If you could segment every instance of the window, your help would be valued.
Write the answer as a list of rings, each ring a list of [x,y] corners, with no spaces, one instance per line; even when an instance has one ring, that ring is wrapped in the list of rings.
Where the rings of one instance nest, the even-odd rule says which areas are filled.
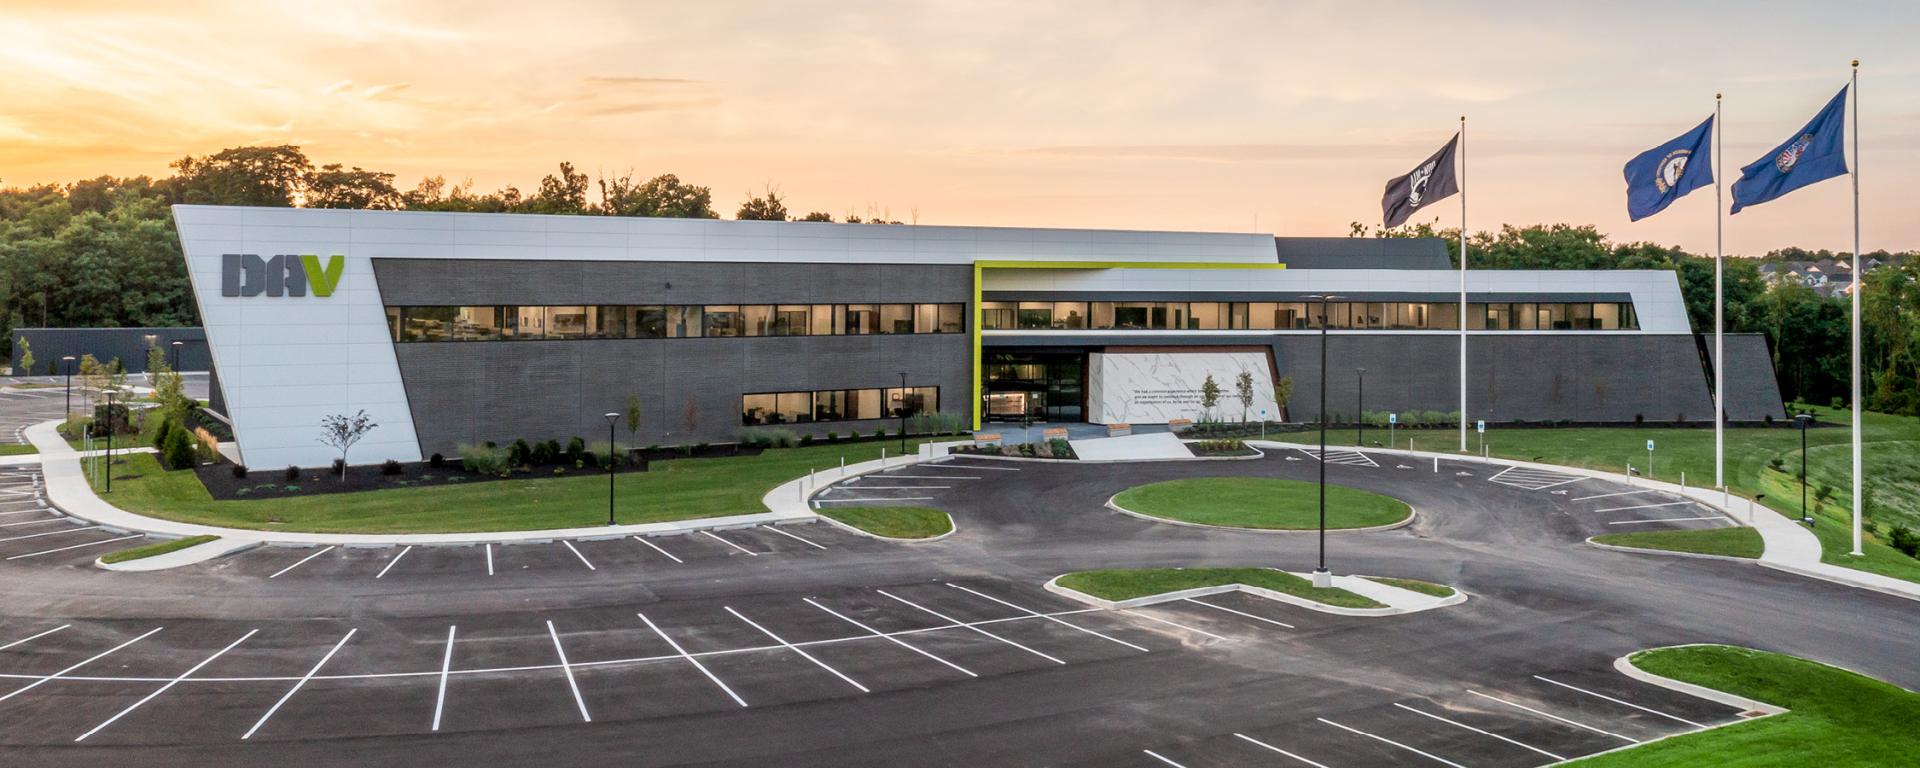
[[[811,331],[810,317],[812,309],[806,305],[781,305],[774,308],[774,314],[770,335],[779,336],[794,336],[809,335]]]
[[[454,324],[458,314],[458,307],[408,307],[403,309],[401,341],[443,341],[452,340]]]
[[[546,325],[545,308],[538,306],[521,306],[508,308],[515,319],[515,338],[526,339],[544,339]]]
[[[1217,302],[1191,302],[1189,306],[1187,328],[1201,330],[1217,330],[1229,327],[1231,321],[1223,317],[1222,313],[1223,305]]]
[[[629,338],[637,338],[654,339],[667,337],[667,311],[660,306],[639,306],[631,308],[633,312],[629,327],[630,333]]]
[[[773,307],[766,305],[746,305],[741,307],[741,313],[743,320],[743,335],[750,336],[767,336],[772,335],[772,325]]]
[[[809,335],[827,336],[835,333],[835,305],[818,304],[811,306],[811,316],[809,320]]]
[[[768,420],[776,408],[777,398],[776,394],[749,394],[742,397],[742,425],[751,426],[772,423]]]
[[[1018,328],[1026,330],[1039,329],[1048,329],[1053,327],[1053,302],[1018,302]]]
[[[555,306],[546,308],[546,339],[576,339],[587,338],[589,334],[589,308],[582,306]]]
[[[981,306],[979,321],[981,329],[990,330],[1011,329],[1017,327],[1015,320],[1015,305],[1011,302],[983,302]]]
[[[690,338],[702,336],[703,323],[702,306],[668,306],[666,310],[667,326],[667,334],[669,338]]]
[[[914,334],[914,304],[881,304],[880,309],[880,334]]]
[[[703,333],[707,337],[737,337],[745,335],[746,327],[740,305],[708,305],[703,308],[704,316]]]
[[[965,333],[965,324],[964,319],[965,313],[964,304],[951,303],[938,305],[938,333]],[[1082,308],[1082,319],[1085,315],[1083,303]]]
[[[918,413],[937,411],[937,387],[910,387],[905,389],[897,388],[886,389],[883,397],[887,410],[887,416],[891,418],[910,417]]]
[[[938,333],[938,311],[939,305],[929,304],[920,304],[915,306],[914,315],[914,333]]]
[[[843,332],[848,335],[859,335],[876,334],[880,332],[880,315],[877,304],[850,304],[845,306],[844,315]]]

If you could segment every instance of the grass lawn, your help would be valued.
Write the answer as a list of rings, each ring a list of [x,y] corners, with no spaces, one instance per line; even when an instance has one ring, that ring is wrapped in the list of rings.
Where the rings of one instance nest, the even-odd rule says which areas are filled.
[[[1411,591],[1436,597],[1448,597],[1454,594],[1455,590],[1449,586],[1419,580],[1385,577],[1365,576],[1369,580]]]
[[[118,563],[165,554],[216,540],[218,537],[210,535],[201,535],[174,540],[168,540],[117,551],[104,556],[100,559],[106,563]]]
[[[1920,695],[1881,681],[1795,657],[1724,646],[1703,646],[1646,651],[1632,656],[1633,663],[1646,671],[1791,709],[1789,713],[1678,737],[1575,763],[1584,768],[1659,768],[1712,765],[1721,768],[1749,768],[1799,766],[1912,766],[1920,752]]]
[[[1601,535],[1593,538],[1594,542],[1615,546],[1756,559],[1762,554],[1764,547],[1762,537],[1754,529],[1742,527],[1692,530],[1644,531]]]
[[[951,518],[943,511],[923,506],[895,506],[891,507],[866,507],[819,509],[819,514],[875,535],[906,539],[922,539],[942,535],[953,530]]]
[[[240,528],[316,532],[407,533],[474,532],[598,526],[606,522],[607,476],[597,473],[282,498],[214,501],[191,470],[163,471],[152,454],[131,454],[115,466],[114,489],[103,498],[124,509],[170,520]],[[765,512],[761,497],[774,487],[818,469],[836,466],[843,455],[849,464],[878,458],[882,449],[897,456],[897,442],[858,443],[769,450],[757,456],[668,460],[653,463],[649,471],[616,474],[616,520],[629,524]]]
[[[0,456],[25,455],[32,455],[37,454],[37,449],[31,445],[0,445]]]
[[[1296,530],[1316,529],[1318,524],[1318,485],[1310,482],[1267,478],[1222,477],[1172,480],[1131,488],[1115,497],[1116,504],[1139,514],[1191,523],[1233,527]],[[1369,527],[1397,523],[1413,513],[1406,503],[1386,496],[1338,486],[1327,485],[1327,517],[1329,529]]]
[[[1173,569],[1120,569],[1085,571],[1066,574],[1057,581],[1060,585],[1100,598],[1117,601],[1181,590],[1237,583],[1264,588],[1338,607],[1357,608],[1385,607],[1374,600],[1341,588],[1320,589],[1313,587],[1310,580],[1279,570],[1267,568],[1177,568]]]
[[[1622,472],[1629,461],[1644,470],[1647,439],[1656,440],[1653,477],[1677,483],[1683,471],[1690,487],[1713,485],[1713,429],[1629,428],[1502,429],[1491,427],[1485,437],[1491,455]],[[1920,581],[1920,561],[1891,548],[1880,538],[1867,534],[1861,558],[1850,555],[1851,540],[1849,428],[1842,426],[1808,430],[1809,506],[1814,507],[1815,534],[1822,541],[1825,562],[1911,581]],[[1868,519],[1885,532],[1897,522],[1920,531],[1920,419],[1868,412],[1864,415],[1863,441]],[[1800,431],[1789,428],[1742,428],[1726,430],[1726,480],[1734,493],[1750,498],[1764,492],[1767,505],[1793,518],[1802,514],[1797,476],[1800,459]],[[1410,435],[1418,449],[1451,451],[1458,439],[1451,430],[1401,430],[1396,442],[1404,448]],[[1844,425],[1851,423],[1848,409],[1810,408],[1820,421]],[[1814,501],[1814,494],[1823,485],[1833,488],[1829,502]],[[1329,433],[1351,446],[1351,431]],[[1367,442],[1386,437],[1381,431],[1368,429]],[[1784,472],[1769,467],[1773,458],[1781,458]],[[1476,435],[1469,434],[1469,449],[1478,451]]]

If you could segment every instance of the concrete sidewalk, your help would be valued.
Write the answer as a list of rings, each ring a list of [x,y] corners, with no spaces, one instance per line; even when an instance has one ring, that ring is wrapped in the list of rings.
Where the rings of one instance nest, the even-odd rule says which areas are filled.
[[[48,502],[62,513],[117,531],[145,533],[158,538],[181,538],[200,535],[220,536],[228,548],[209,546],[192,548],[216,555],[253,545],[300,546],[416,546],[546,542],[564,539],[600,539],[689,533],[695,531],[810,522],[818,520],[808,502],[812,495],[841,476],[838,466],[813,478],[803,477],[774,488],[763,499],[769,511],[689,520],[626,525],[519,531],[433,534],[338,534],[238,529],[162,520],[120,509],[94,492],[83,474],[79,452],[70,447],[56,432],[57,422],[49,421],[27,428],[27,437],[39,450]],[[946,455],[945,445],[926,445],[918,454],[847,466],[847,477],[894,468]]]
[[[1752,527],[1761,534],[1764,544],[1763,554],[1756,562],[1761,566],[1836,583],[1920,601],[1920,584],[1822,562],[1823,550],[1818,538],[1801,524],[1774,510],[1745,498],[1715,489],[1691,488],[1672,483],[1606,471],[1497,458],[1484,461],[1476,456],[1401,449],[1365,448],[1367,452],[1480,464],[1522,467],[1593,477],[1631,486],[1661,490],[1692,499],[1719,511],[1735,521]],[[1247,441],[1252,444],[1285,448],[1304,448],[1317,447],[1273,441]]]

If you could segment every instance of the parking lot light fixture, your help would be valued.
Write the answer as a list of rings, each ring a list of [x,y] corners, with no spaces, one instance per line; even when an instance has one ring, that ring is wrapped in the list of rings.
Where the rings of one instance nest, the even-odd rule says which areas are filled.
[[[106,454],[104,488],[103,492],[107,493],[111,492],[113,454],[113,419],[115,390],[110,389],[106,391],[107,405],[105,412],[107,425],[106,432]]]
[[[1812,414],[1803,412],[1793,417],[1800,430],[1801,440],[1801,465],[1799,477],[1802,494],[1802,522],[1812,527],[1815,521],[1808,506],[1807,491],[1808,486],[1807,437],[1807,431],[1814,418]]]
[[[1364,446],[1364,428],[1365,424],[1364,411],[1364,375],[1366,371],[1365,367],[1355,368],[1357,376],[1356,411],[1356,447]]]
[[[1332,584],[1331,574],[1326,563],[1326,463],[1328,416],[1327,404],[1328,328],[1330,324],[1329,301],[1343,297],[1322,294],[1305,297],[1310,301],[1320,302],[1321,350],[1320,380],[1319,479],[1319,497],[1318,566],[1312,575],[1315,588],[1330,588]]]
[[[179,357],[181,350],[184,345],[184,341],[175,340],[170,343],[172,358],[170,364],[171,370],[176,373],[179,371]]]
[[[903,458],[907,451],[907,406],[908,402],[907,379],[908,373],[902,370],[899,374],[901,380],[900,401],[900,406],[899,410],[901,422],[900,429],[900,454]]]
[[[610,412],[604,414],[609,428],[609,443],[608,454],[606,458],[609,478],[608,515],[607,524],[611,526],[616,525],[614,508],[615,498],[615,482],[617,447],[614,442],[616,423],[621,415],[617,413]]]
[[[71,408],[71,380],[73,373],[73,369],[76,357],[69,355],[61,357],[61,361],[64,363],[65,385],[65,415],[70,418],[72,413]]]

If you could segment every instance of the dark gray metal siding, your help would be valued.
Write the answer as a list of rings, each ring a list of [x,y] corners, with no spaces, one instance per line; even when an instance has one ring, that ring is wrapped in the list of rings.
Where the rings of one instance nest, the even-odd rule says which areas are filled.
[[[1277,261],[1293,269],[1355,269],[1442,270],[1452,268],[1446,241],[1438,238],[1407,238],[1275,237]]]
[[[732,441],[739,431],[742,393],[899,386],[898,371],[908,371],[910,386],[940,386],[940,409],[957,414],[970,411],[970,334],[923,335],[411,343],[396,345],[397,357],[423,452],[450,454],[458,443],[581,436],[591,441],[606,439],[605,412],[623,412],[629,395],[639,395],[644,413],[640,445]],[[972,269],[964,266],[381,260],[374,263],[384,300],[391,304],[672,304],[900,302],[970,302]],[[798,432],[816,434],[896,428],[897,421],[872,420],[790,426]],[[688,400],[693,402],[694,422],[690,430],[686,417]],[[628,440],[623,418],[617,434]]]
[[[15,370],[16,374],[45,375],[48,371],[48,363],[69,355],[77,358],[90,353],[104,364],[117,357],[129,373],[145,373],[147,368],[148,334],[155,337],[154,344],[171,356],[170,344],[175,340],[184,342],[179,355],[179,368],[184,371],[205,371],[210,369],[210,360],[204,329],[197,327],[151,327],[147,328],[17,328],[13,330],[16,358],[19,353],[18,339],[25,338],[30,343],[35,362],[35,371]]]

